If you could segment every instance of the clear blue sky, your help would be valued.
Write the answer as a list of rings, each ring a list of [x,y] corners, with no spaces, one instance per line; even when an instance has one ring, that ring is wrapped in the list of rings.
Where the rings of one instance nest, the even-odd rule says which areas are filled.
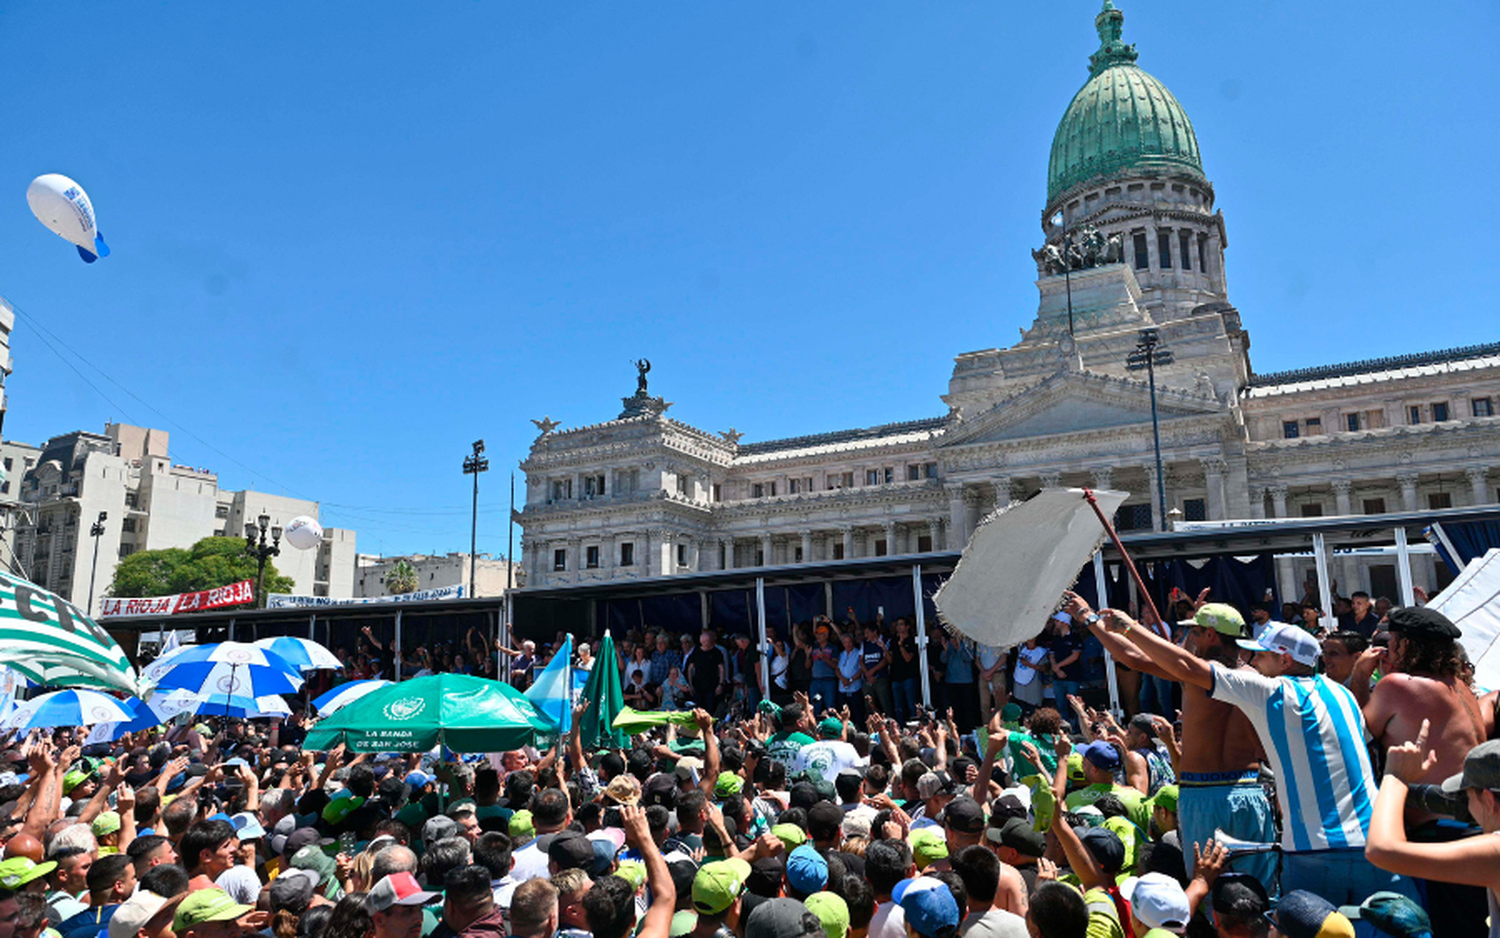
[[[486,438],[493,469],[482,481],[481,550],[504,551],[506,471],[524,456],[544,413],[571,427],[612,418],[634,386],[633,357],[653,359],[652,390],[676,402],[672,416],[716,432],[733,425],[753,440],[937,415],[955,353],[1011,343],[1035,315],[1034,265],[1050,137],[1095,48],[1094,3],[828,3],[14,4],[1,13],[0,292],[21,308],[5,436],[30,442],[115,419],[170,429],[175,461],[217,469],[223,484],[321,499],[324,523],[356,528],[368,553],[468,549],[468,492],[459,464],[473,438]],[[1123,0],[1126,38],[1189,111],[1228,226],[1230,293],[1252,335],[1254,367],[1263,372],[1500,338],[1492,225],[1500,197],[1491,180],[1500,138],[1491,98],[1500,5]],[[89,189],[114,255],[90,268],[28,213],[25,184],[44,171],[71,174]],[[28,317],[62,337],[108,401],[43,346]]]

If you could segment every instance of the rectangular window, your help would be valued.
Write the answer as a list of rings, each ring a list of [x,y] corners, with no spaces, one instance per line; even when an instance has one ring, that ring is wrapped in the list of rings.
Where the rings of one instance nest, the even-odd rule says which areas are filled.
[[[1493,410],[1491,398],[1476,398],[1471,401],[1472,413],[1474,417],[1489,417],[1493,415]]]
[[[799,494],[800,490],[800,479],[793,478],[788,480],[788,494]]]
[[[1207,273],[1208,267],[1206,259],[1207,255],[1206,250],[1207,236],[1200,234],[1197,242],[1199,265],[1200,272]]]
[[[624,542],[619,545],[620,555],[620,566],[627,567],[634,565],[634,547],[633,542]]]
[[[1285,439],[1297,439],[1300,435],[1299,425],[1297,421],[1283,421],[1283,435]]]
[[[1346,428],[1350,432],[1359,432],[1362,428],[1361,415],[1358,413],[1345,414]]]
[[[677,561],[677,567],[688,567],[688,547],[685,543],[676,545]]]
[[[722,493],[721,484],[716,483],[712,485],[712,499],[714,502],[718,502],[722,501]]]
[[[572,498],[572,479],[553,480],[552,485],[552,499],[555,501],[563,500]]]
[[[1172,242],[1170,229],[1160,229],[1158,235],[1159,267],[1164,270],[1172,268]]]
[[[895,482],[894,472],[894,468],[888,467],[883,470],[884,482],[888,484]]]
[[[127,508],[136,508],[138,504],[138,498],[137,493],[131,492],[127,492],[125,496],[125,504]],[[226,514],[223,516],[218,516],[216,512],[216,517],[227,517],[227,507],[225,510]]]
[[[931,552],[933,549],[931,535],[919,535],[917,541],[917,550],[921,553]]]
[[[937,465],[935,462],[925,463],[925,477],[929,479],[934,479],[938,478]]]
[[[588,569],[597,569],[600,564],[600,548],[597,546],[588,546],[585,550],[585,564]]]
[[[766,560],[764,550],[762,547],[757,547],[754,556],[754,566],[763,566],[766,564]]]
[[[881,478],[879,469],[867,469],[865,477],[865,485],[871,486],[880,484]]]
[[[1414,425],[1422,423],[1421,409],[1419,405],[1409,405],[1408,412],[1409,423]]]
[[[555,549],[554,554],[553,567],[554,571],[566,571],[567,567],[567,553],[566,549]]]
[[[11,486],[10,481],[6,481],[0,484],[0,494],[9,494]]]
[[[1181,268],[1185,271],[1191,270],[1192,238],[1192,232],[1185,230],[1179,230],[1179,253],[1181,264]]]
[[[765,492],[766,486],[762,483],[752,483],[751,488],[751,498],[761,498],[765,497]]]
[[[584,483],[584,492],[587,497],[592,497],[603,496],[605,493],[605,475],[592,475],[585,477]]]
[[[1306,418],[1305,424],[1308,435],[1314,435],[1321,434],[1322,430],[1321,423],[1321,418],[1317,417]]]
[[[127,557],[133,553],[135,549],[134,545],[126,543],[122,543],[119,548],[119,557],[123,558]]]
[[[13,467],[13,461],[11,457],[5,457],[3,462],[4,468],[7,472],[11,471]]]
[[[136,518],[124,518],[121,527],[122,532],[133,533],[136,531]]]
[[[1363,499],[1363,513],[1368,515],[1381,514],[1386,513],[1386,508],[1385,499],[1381,497]]]
[[[1450,493],[1443,492],[1428,493],[1428,504],[1430,510],[1438,510],[1447,509],[1452,507],[1452,497]]]
[[[1116,512],[1116,528],[1122,530],[1148,530],[1152,528],[1151,506],[1149,503],[1124,505]]]
[[[229,514],[229,507],[226,505],[217,505],[215,512],[215,519],[227,519]]]
[[[832,560],[841,560],[845,559],[843,543],[839,542],[832,545]]]
[[[800,563],[804,562],[804,555],[802,547],[799,545],[794,548],[794,563]]]
[[[1301,516],[1306,518],[1319,517],[1324,515],[1322,503],[1309,503],[1301,506],[1300,510]]]
[[[676,477],[676,490],[679,495],[686,496],[689,494],[690,480],[685,474],[678,474]]]
[[[1436,402],[1431,405],[1432,416],[1433,422],[1440,422],[1449,420],[1449,408],[1447,402]]]
[[[1184,521],[1207,521],[1206,508],[1206,500],[1199,498],[1190,498],[1183,501]]]
[[[918,481],[922,478],[921,471],[922,467],[918,464],[908,464],[907,469],[907,481]]]
[[[875,556],[879,557],[888,556],[888,545],[886,539],[878,539],[874,542],[875,552]]]
[[[1133,232],[1132,243],[1134,258],[1134,268],[1138,270],[1149,269],[1149,258],[1147,237],[1145,232]]]

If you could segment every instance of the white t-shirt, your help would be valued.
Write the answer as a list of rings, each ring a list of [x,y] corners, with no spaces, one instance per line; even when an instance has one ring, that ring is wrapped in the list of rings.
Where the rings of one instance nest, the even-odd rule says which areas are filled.
[[[549,877],[549,856],[539,848],[537,838],[532,841],[513,854],[513,865],[509,875],[516,885],[534,878]]]
[[[256,905],[262,886],[258,876],[253,868],[242,865],[237,865],[222,873],[215,881],[215,885],[226,892],[235,902],[245,905]]]
[[[904,920],[904,910],[894,900],[878,903],[876,911],[872,917],[867,930],[867,938],[908,938]]]
[[[1029,938],[1029,933],[1024,918],[1002,909],[992,908],[982,913],[971,912],[962,921],[957,931],[958,938]]]
[[[1034,648],[1022,647],[1018,649],[1018,659],[1015,667],[1014,676],[1015,682],[1020,685],[1029,685],[1036,677],[1035,667],[1045,659],[1048,653],[1048,648],[1039,645]]]
[[[862,759],[852,744],[839,740],[820,740],[799,749],[790,768],[793,774],[812,768],[817,768],[824,779],[832,783],[840,772],[846,769],[868,766],[868,759]]]

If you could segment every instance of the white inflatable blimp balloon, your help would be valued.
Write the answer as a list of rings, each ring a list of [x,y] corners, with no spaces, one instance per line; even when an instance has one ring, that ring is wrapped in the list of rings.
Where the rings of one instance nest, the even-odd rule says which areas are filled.
[[[27,201],[33,213],[44,226],[76,246],[84,262],[92,263],[100,257],[108,256],[110,251],[98,229],[96,215],[88,195],[78,183],[66,176],[59,174],[45,174],[33,180],[27,189]]]
[[[307,550],[316,548],[321,544],[323,537],[323,530],[317,520],[307,516],[300,516],[293,519],[286,527],[284,531],[284,539],[294,547],[300,550]]]

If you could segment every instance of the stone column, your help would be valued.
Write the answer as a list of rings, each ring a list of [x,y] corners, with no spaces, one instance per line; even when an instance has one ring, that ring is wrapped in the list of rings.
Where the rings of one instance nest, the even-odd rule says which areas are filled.
[[[599,548],[600,554],[599,572],[601,576],[607,579],[612,577],[616,556],[616,537],[611,534],[602,537]]]
[[[717,542],[721,552],[722,562],[720,569],[727,570],[734,568],[734,540],[731,538],[720,537]]]
[[[1275,484],[1268,487],[1273,503],[1273,514],[1275,518],[1287,518],[1287,500],[1288,486],[1284,484]]]
[[[1251,519],[1265,519],[1265,505],[1266,487],[1258,485],[1249,487],[1249,510]]]
[[[1244,455],[1230,455],[1225,458],[1228,470],[1224,480],[1225,496],[1225,517],[1233,518],[1250,516],[1251,507],[1248,500],[1249,488],[1248,463]]]
[[[964,497],[964,487],[962,483],[949,483],[946,488],[949,499],[949,514],[948,529],[950,542],[957,542],[958,546],[954,547],[950,545],[949,549],[961,549],[967,542],[968,535],[966,530],[967,516]]]
[[[1414,512],[1418,510],[1418,494],[1417,490],[1418,472],[1400,472],[1396,478],[1401,490],[1404,510],[1408,512]]]
[[[1112,488],[1112,476],[1113,468],[1107,466],[1092,468],[1091,474],[1093,485],[1096,490],[1108,490]]]
[[[569,536],[566,543],[567,558],[566,565],[569,573],[580,574],[583,568],[583,562],[580,536]]]
[[[812,543],[812,530],[805,529],[800,532],[800,536],[802,553],[802,559],[804,563],[811,563],[813,560]]]
[[[1003,477],[993,481],[993,485],[997,509],[1005,509],[1015,502],[1015,481],[1009,477]]]
[[[771,566],[774,562],[774,558],[773,554],[774,546],[773,536],[767,532],[761,535],[762,566]]]
[[[929,537],[931,548],[934,552],[943,549],[942,530],[942,518],[932,518],[928,520]]]
[[[1331,483],[1336,502],[1336,515],[1345,516],[1352,514],[1351,497],[1352,481],[1347,479],[1335,479]]]
[[[1471,484],[1474,505],[1481,505],[1493,503],[1494,498],[1489,489],[1487,479],[1490,466],[1474,466],[1466,469],[1466,474]]]
[[[850,559],[854,557],[854,530],[853,526],[845,525],[840,528],[842,540],[844,559]]]
[[[965,542],[972,536],[982,518],[981,508],[982,494],[978,488],[965,489],[964,496],[966,523],[965,529],[966,533]]]
[[[1157,471],[1154,464],[1149,464],[1144,467],[1148,486],[1151,504],[1152,522],[1152,530],[1161,531],[1164,523],[1164,508],[1160,496],[1160,489],[1157,483]]]
[[[1222,520],[1227,517],[1224,487],[1224,480],[1228,467],[1225,460],[1217,458],[1199,460],[1205,474],[1207,496],[1207,516],[1209,520]]]
[[[884,525],[884,534],[886,545],[886,556],[893,556],[900,552],[897,550],[896,539],[897,527],[895,522],[891,521],[887,521]]]

